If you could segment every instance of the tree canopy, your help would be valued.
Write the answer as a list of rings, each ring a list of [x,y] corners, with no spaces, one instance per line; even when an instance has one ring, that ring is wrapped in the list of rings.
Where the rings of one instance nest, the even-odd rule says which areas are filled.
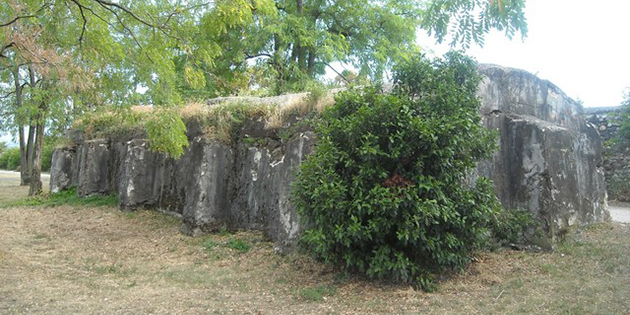
[[[343,74],[352,74],[357,80],[380,82],[395,61],[406,60],[418,51],[415,34],[419,28],[425,29],[439,41],[450,40],[452,45],[465,48],[474,43],[483,44],[485,34],[494,29],[503,31],[510,37],[518,32],[525,37],[527,29],[523,14],[524,0],[213,0],[154,0],[150,1],[112,0],[6,0],[0,8],[0,103],[1,130],[16,133],[23,153],[23,172],[31,168],[28,162],[37,160],[37,139],[43,138],[46,122],[49,130],[63,129],[81,112],[103,106],[125,107],[132,104],[176,105],[187,99],[203,99],[215,96],[241,94],[276,94],[304,89],[321,78],[329,70],[348,80]],[[358,73],[337,69],[340,65],[350,65]],[[168,126],[181,126],[180,121],[174,121]]]

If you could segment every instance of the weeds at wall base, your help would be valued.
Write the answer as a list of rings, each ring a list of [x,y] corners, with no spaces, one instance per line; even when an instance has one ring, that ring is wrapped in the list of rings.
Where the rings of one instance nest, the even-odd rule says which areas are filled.
[[[95,207],[116,207],[118,204],[118,199],[117,195],[94,195],[86,197],[79,197],[76,191],[76,187],[56,193],[31,197],[24,200],[11,202],[1,205],[0,208],[6,208],[24,206],[31,206],[54,207],[65,205]]]

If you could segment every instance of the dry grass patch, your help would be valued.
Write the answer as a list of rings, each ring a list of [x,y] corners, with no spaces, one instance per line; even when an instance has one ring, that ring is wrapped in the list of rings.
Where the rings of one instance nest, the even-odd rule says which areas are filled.
[[[179,219],[149,211],[126,213],[107,207],[94,208],[61,206],[53,208],[4,208],[0,212],[0,314],[85,314],[90,313],[159,314],[478,314],[626,314],[630,312],[627,298],[630,294],[630,245],[627,241],[630,231],[627,226],[604,224],[581,232],[554,253],[531,253],[506,250],[492,253],[480,253],[475,263],[463,274],[445,275],[438,292],[427,294],[406,286],[369,282],[324,266],[301,254],[279,255],[261,233],[220,233],[192,239],[179,233]]]

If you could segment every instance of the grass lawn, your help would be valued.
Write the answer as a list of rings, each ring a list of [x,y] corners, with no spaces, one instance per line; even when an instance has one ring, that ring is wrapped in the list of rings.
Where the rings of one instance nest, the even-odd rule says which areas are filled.
[[[8,206],[0,207],[0,314],[441,314],[630,314],[630,227],[616,224],[599,224],[583,230],[572,236],[555,253],[532,253],[508,250],[478,253],[475,261],[465,273],[445,276],[437,293],[417,292],[408,286],[371,282],[333,270],[299,254],[281,256],[275,253],[273,245],[258,233],[225,233],[194,238],[179,234],[180,220],[157,212],[145,211],[126,213],[110,206],[58,205],[52,207],[20,205]]]

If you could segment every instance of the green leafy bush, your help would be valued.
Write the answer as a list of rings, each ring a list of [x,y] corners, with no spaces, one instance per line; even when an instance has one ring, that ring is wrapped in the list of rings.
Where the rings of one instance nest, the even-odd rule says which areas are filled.
[[[246,240],[240,239],[236,239],[232,238],[234,239],[230,239],[227,245],[227,247],[235,250],[239,252],[240,253],[244,253],[248,252],[251,248],[252,246]]]
[[[528,231],[530,229],[536,228],[536,223],[533,217],[533,214],[527,210],[521,209],[504,210],[495,217],[491,224],[494,238],[502,245],[513,243],[523,243],[525,235]]]
[[[616,118],[620,125],[616,141],[618,146],[624,149],[630,147],[630,92],[625,94],[624,100],[621,104],[621,110]]]
[[[51,138],[47,138],[46,140],[45,138],[41,159],[41,170],[44,172],[50,172],[51,165],[52,161],[52,156],[56,145],[57,139]]]
[[[489,156],[493,152],[495,136],[481,125],[478,111],[480,103],[475,94],[480,78],[476,73],[475,62],[459,53],[450,53],[442,60],[427,60],[419,55],[395,69],[395,88],[391,94],[382,94],[373,88],[347,91],[338,95],[334,106],[325,111],[317,129],[320,138],[316,152],[301,164],[293,192],[296,207],[307,228],[301,240],[310,252],[321,259],[376,278],[392,278],[399,281],[416,283],[427,290],[432,288],[431,274],[447,269],[464,267],[470,260],[470,252],[486,243],[491,218],[497,214],[500,208],[488,179],[482,177],[474,184],[466,184],[468,176],[478,160]]]
[[[0,156],[0,169],[12,170],[16,170],[19,168],[21,161],[21,154],[19,148],[10,148],[5,150]]]

